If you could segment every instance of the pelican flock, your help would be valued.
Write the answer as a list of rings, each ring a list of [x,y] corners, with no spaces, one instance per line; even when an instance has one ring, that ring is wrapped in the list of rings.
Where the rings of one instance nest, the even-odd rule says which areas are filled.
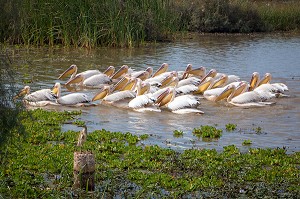
[[[210,69],[207,73],[205,67],[193,68],[192,64],[188,64],[185,70],[181,71],[169,70],[169,64],[163,63],[155,72],[151,66],[143,70],[136,71],[126,65],[121,66],[117,71],[114,66],[109,66],[106,70],[102,72],[98,70],[88,70],[83,72],[77,73],[78,69],[75,63],[59,75],[53,88],[49,88],[40,90],[30,93],[30,87],[26,86],[16,95],[14,99],[22,97],[25,104],[31,106],[45,106],[49,105],[72,106],[87,106],[91,105],[98,106],[116,106],[120,108],[125,108],[140,112],[151,111],[159,112],[164,111],[168,111],[179,114],[194,113],[201,114],[205,113],[201,110],[201,101],[208,100],[225,106],[252,107],[256,106],[261,107],[275,104],[278,97],[287,97],[288,86],[283,83],[271,83],[272,77],[270,73],[266,73],[260,80],[259,72],[254,72],[249,80],[241,80],[238,76],[230,74],[220,73],[214,69]],[[74,92],[71,93],[61,94],[70,90]],[[62,79],[69,77],[66,82]],[[84,93],[80,92],[82,90],[86,91]]]

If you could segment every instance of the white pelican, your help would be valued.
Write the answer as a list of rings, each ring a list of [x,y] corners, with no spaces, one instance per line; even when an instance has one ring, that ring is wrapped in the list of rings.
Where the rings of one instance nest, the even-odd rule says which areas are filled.
[[[179,114],[192,113],[199,113],[203,114],[204,112],[196,108],[200,104],[199,97],[192,95],[183,95],[176,97],[175,96],[175,88],[169,88],[165,91],[157,98],[156,103],[160,107],[166,106],[171,112]]]
[[[162,74],[166,72],[168,69],[169,65],[166,63],[164,63],[153,73],[152,78]]]
[[[53,90],[47,89],[43,89],[36,91],[32,93],[30,93],[30,87],[28,86],[26,86],[13,98],[16,99],[19,97],[24,96],[23,100],[27,102],[32,102],[49,101],[55,101],[57,97],[52,91]]]
[[[61,85],[58,81],[53,88],[53,92],[57,94],[57,96],[56,103],[60,105],[75,106],[84,106],[93,105],[92,103],[91,105],[91,100],[86,94],[82,93],[73,93],[62,96],[61,95]]]
[[[222,84],[218,83],[220,84],[217,86],[212,86],[212,88],[220,87],[225,86],[233,82],[238,82],[240,81],[240,77],[235,75],[229,75],[222,73],[218,73],[215,69],[211,69],[207,74],[205,72],[205,75],[202,80],[203,81],[205,81],[206,78],[211,77],[215,79],[217,79],[224,78],[226,75],[226,80],[224,79],[222,80]]]
[[[266,102],[266,100],[271,99],[274,95],[269,92],[261,92],[251,91],[242,93],[239,95],[235,97],[236,87],[232,84],[233,85],[228,85],[224,91],[215,99],[215,101],[219,101],[223,99],[227,98],[227,102],[231,104],[236,106],[247,107],[251,107],[255,106],[259,107],[263,106],[270,105],[274,104],[276,102]]]
[[[180,80],[187,79],[185,78],[192,77],[196,77],[200,79],[202,79],[205,75],[205,71],[206,71],[205,67],[202,66],[198,68],[194,69],[192,68],[192,64],[188,64],[185,70],[186,71],[178,71],[178,76]]]
[[[101,100],[101,103],[112,105],[123,108],[127,107],[128,102],[124,102],[135,97],[136,97],[136,93],[134,90],[136,86],[137,82],[137,79],[132,77],[125,87],[124,86],[123,90],[111,93],[112,91],[110,87],[111,86],[105,86],[93,97],[92,101],[93,101]]]
[[[120,67],[118,71],[117,71],[113,74],[110,76],[113,80],[121,78],[123,76],[128,73],[128,71],[129,67],[126,65],[124,65]]]
[[[70,79],[76,76],[78,69],[78,67],[74,64],[73,64],[59,76],[58,79],[62,79],[63,78],[71,75]],[[85,78],[87,78],[93,75],[101,73],[99,70],[89,70],[85,71],[78,74],[81,74],[85,76]]]
[[[215,101],[217,98],[227,87],[220,87],[222,88],[217,88],[206,90],[204,91],[203,96],[205,98],[210,101]],[[234,82],[228,85],[234,85],[236,88],[235,95],[234,97],[242,93],[247,91],[249,87],[247,83],[243,81],[241,82]]]
[[[281,83],[275,83],[269,84],[271,83],[265,83],[267,84],[263,84],[255,88],[254,91],[259,92],[269,92],[277,95],[274,96],[279,97],[288,97],[288,95],[285,95],[284,92],[287,91],[288,91],[288,87],[285,84]]]
[[[131,108],[136,111],[140,112],[151,111],[160,112],[161,110],[154,104],[156,100],[154,95],[151,93],[149,93],[150,88],[150,84],[148,83],[143,82],[139,80],[137,84],[137,96],[128,102],[128,107]]]
[[[202,83],[194,85],[195,84],[189,84],[181,86],[183,84],[179,85],[179,83],[184,80],[179,81],[179,82],[176,88],[175,89],[177,94],[191,94],[189,93],[197,94],[201,94],[210,87],[213,81],[213,79],[214,78],[208,77]]]

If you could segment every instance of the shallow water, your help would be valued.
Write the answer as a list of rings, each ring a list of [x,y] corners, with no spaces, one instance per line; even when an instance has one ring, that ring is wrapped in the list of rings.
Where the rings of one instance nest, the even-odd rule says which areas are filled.
[[[153,112],[143,113],[101,105],[94,107],[80,108],[84,112],[79,118],[87,123],[89,132],[98,129],[104,129],[112,131],[130,132],[134,134],[149,134],[150,138],[142,143],[147,144],[155,144],[180,150],[190,148],[213,148],[221,151],[225,146],[234,144],[244,152],[251,147],[267,148],[286,147],[289,152],[300,151],[300,111],[299,107],[300,99],[300,63],[299,59],[300,51],[300,35],[283,35],[279,34],[263,35],[217,35],[201,36],[172,43],[163,43],[141,48],[123,49],[100,48],[95,50],[54,48],[26,49],[9,48],[8,52],[11,54],[11,59],[17,72],[16,80],[21,88],[26,84],[31,86],[33,91],[43,88],[49,88],[53,86],[59,74],[72,64],[76,64],[80,71],[97,68],[103,71],[110,65],[117,67],[125,64],[137,70],[152,66],[155,70],[164,62],[169,63],[169,70],[184,70],[187,64],[191,63],[194,67],[204,66],[208,69],[215,68],[220,72],[238,75],[241,79],[249,81],[254,70],[263,75],[267,72],[272,73],[272,82],[283,82],[289,87],[289,98],[275,99],[276,105],[268,107],[246,109],[218,104],[202,100],[201,110],[206,112],[202,115],[179,115],[164,111],[160,113]],[[215,140],[202,140],[192,134],[192,129],[204,125],[216,125],[223,130],[222,138]],[[229,123],[237,124],[237,130],[233,132],[225,132],[225,125]],[[177,138],[173,136],[173,130],[180,130],[184,132],[183,137]],[[80,128],[69,125],[64,125],[63,130],[73,129],[80,130]],[[252,140],[252,146],[242,146],[243,140]],[[79,108],[60,107],[49,107],[53,109],[62,109],[73,110]],[[85,90],[91,97],[97,90]],[[256,132],[257,127],[261,127],[261,133]]]

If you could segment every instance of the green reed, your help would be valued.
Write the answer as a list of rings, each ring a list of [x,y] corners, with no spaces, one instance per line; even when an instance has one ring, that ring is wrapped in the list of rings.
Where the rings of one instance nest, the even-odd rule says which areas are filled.
[[[299,30],[300,13],[299,2],[293,1],[268,1],[236,0],[188,0],[184,1],[174,0],[156,0],[152,1],[142,0],[113,0],[109,1],[101,0],[91,0],[87,1],[77,0],[72,1],[70,0],[63,1],[57,0],[26,0],[22,1],[18,0],[0,0],[1,5],[0,10],[0,18],[2,22],[0,25],[0,41],[5,42],[39,46],[44,45],[52,46],[57,45],[93,48],[97,46],[129,47],[141,45],[149,41],[168,41],[173,40],[175,33],[188,31],[197,32],[226,32],[233,33],[238,32],[242,33],[272,31],[281,31]]]
[[[62,1],[54,0],[50,2],[46,0],[41,1],[31,0],[26,0],[22,9],[23,23],[21,37],[25,44],[46,45],[53,45],[59,43],[69,46],[94,47],[98,45],[113,46],[131,46],[140,44],[148,40],[163,40],[169,37],[170,30],[174,29],[173,16],[169,9],[170,3],[168,0],[159,0],[151,2],[144,0],[127,0],[122,1],[118,0],[106,1],[83,1],[79,0],[71,1]]]
[[[300,28],[300,2],[298,1],[286,1],[270,2],[262,1],[264,2],[259,2],[255,4],[259,13],[259,14],[263,20],[267,24],[270,31],[288,31],[299,30]]]

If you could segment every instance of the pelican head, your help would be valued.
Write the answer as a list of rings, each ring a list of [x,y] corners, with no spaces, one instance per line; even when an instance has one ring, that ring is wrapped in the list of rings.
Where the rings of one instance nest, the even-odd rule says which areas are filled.
[[[210,88],[212,89],[215,88],[223,86],[228,80],[228,76],[224,74],[222,74],[220,78],[214,81],[214,83],[212,83]]]
[[[142,82],[141,85],[140,89],[140,93],[139,94],[141,95],[149,92],[150,88],[150,83],[146,82]]]
[[[202,84],[203,80],[204,82],[206,78],[210,77],[214,78],[216,76],[217,72],[215,69],[211,69],[203,78],[201,81]]]
[[[145,94],[149,92],[150,88],[150,83],[146,82],[142,82],[142,81],[143,80],[139,79],[138,78],[136,88],[137,92],[137,96]]]
[[[135,77],[141,79],[142,80],[146,80],[150,75],[151,74],[147,71],[143,71],[142,73]]]
[[[122,90],[129,81],[130,79],[130,77],[125,75],[125,76],[120,79],[115,85],[112,90],[113,93],[113,91]]]
[[[161,82],[161,86],[162,88],[168,85],[172,82],[174,75],[170,73],[170,74],[167,75]]]
[[[206,69],[205,67],[201,66],[201,67],[194,69],[190,70],[189,73],[190,74],[191,74],[198,77],[202,78],[204,76]]]
[[[52,91],[56,96],[60,97],[61,89],[61,84],[58,82],[56,82],[52,89]]]
[[[30,93],[30,87],[29,86],[25,86],[15,97],[14,95],[14,100],[20,97]]]
[[[235,97],[243,93],[248,90],[248,86],[249,87],[247,82],[243,81],[240,83],[239,84],[236,88],[235,93],[234,91],[233,97]]]
[[[153,77],[157,76],[167,71],[169,66],[167,63],[163,63],[152,76]]]
[[[218,102],[218,101],[228,98],[234,91],[235,93],[236,88],[233,84],[229,84],[231,85],[228,85],[225,89],[220,95],[216,97],[214,101]]]
[[[109,66],[103,73],[107,75],[108,77],[112,76],[115,71],[115,67],[113,66]]]
[[[168,88],[158,96],[155,103],[160,107],[161,107],[167,104],[174,99],[175,94],[174,91],[176,90]]]
[[[137,84],[138,80],[137,78],[130,78],[128,82],[123,88],[122,90],[125,90],[123,91],[128,90],[134,90]]]
[[[128,72],[129,67],[127,65],[123,65],[116,73],[112,75],[111,79],[117,79],[123,75],[124,74]]]
[[[270,82],[272,77],[270,73],[266,73],[264,76],[264,78],[260,80],[260,81],[257,86],[258,87],[263,84],[269,83]]]
[[[92,99],[92,101],[96,101],[102,99],[107,96],[110,92],[110,88],[109,86],[105,86],[101,89],[100,90],[97,94],[96,92],[96,94]]]
[[[177,86],[179,82],[179,78],[175,76],[171,79],[171,82],[167,85],[173,87],[177,87]]]
[[[80,74],[77,75],[69,80],[64,84],[67,86],[73,84],[79,83],[82,84],[85,78],[84,79],[84,75]]]
[[[77,66],[74,64],[71,65],[71,66],[58,77],[58,79],[61,79],[68,76],[72,75],[72,78],[77,72]]]
[[[183,75],[182,79],[186,79],[189,75],[189,71],[193,70],[192,69],[192,64],[188,64],[183,74]]]
[[[149,74],[149,78],[153,73],[153,68],[151,67],[146,67],[148,68],[144,71],[147,71]]]
[[[198,90],[193,93],[195,94],[203,94],[204,92],[205,91],[209,88],[213,81],[213,78],[211,77],[207,77],[204,82],[203,80],[198,87]]]
[[[250,82],[250,84],[249,91],[255,90],[254,89],[258,83],[259,77],[259,73],[257,72],[253,72]]]

